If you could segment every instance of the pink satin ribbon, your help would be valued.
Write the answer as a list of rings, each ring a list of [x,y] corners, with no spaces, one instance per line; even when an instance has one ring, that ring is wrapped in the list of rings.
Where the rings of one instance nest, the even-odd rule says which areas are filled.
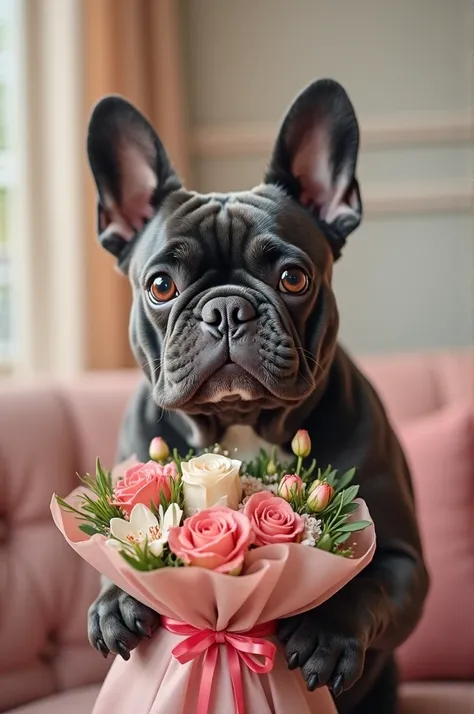
[[[273,643],[261,638],[273,635],[276,630],[276,622],[262,624],[243,634],[224,631],[214,631],[210,629],[200,630],[180,621],[169,618],[161,617],[161,625],[171,633],[182,636],[186,638],[173,649],[172,654],[181,664],[187,663],[204,653],[203,673],[198,698],[196,714],[208,714],[209,710],[212,687],[219,649],[219,645],[225,645],[233,690],[236,714],[245,714],[245,707],[240,659],[252,671],[258,674],[267,674],[273,667],[276,651],[276,647]]]

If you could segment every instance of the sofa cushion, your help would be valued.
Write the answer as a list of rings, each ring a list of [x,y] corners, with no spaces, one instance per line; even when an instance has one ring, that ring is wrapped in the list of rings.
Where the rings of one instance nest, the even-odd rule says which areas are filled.
[[[99,590],[99,575],[71,551],[52,521],[49,505],[53,491],[66,496],[77,484],[76,471],[82,470],[75,416],[62,390],[47,384],[38,383],[27,387],[19,385],[2,386],[0,403],[0,643],[0,712],[69,688],[100,682],[107,670],[110,659],[104,660],[87,642],[86,610]],[[96,433],[100,428],[94,423]]]
[[[363,371],[375,387],[384,404],[391,419],[397,424],[419,419],[464,399],[474,400],[474,354],[472,350],[461,350],[446,353],[440,352],[429,352],[417,354],[391,355],[361,358],[357,360]]]
[[[474,591],[474,530],[472,526],[474,513],[474,419],[472,405],[457,404],[419,421],[399,428],[400,439],[411,467],[418,506],[420,527],[425,551],[425,555],[431,578],[431,587],[422,621],[413,635],[400,650],[400,663],[403,678],[412,680],[441,679],[474,679],[474,618],[472,614],[472,595]]]
[[[71,691],[40,699],[35,702],[11,711],[9,714],[91,714],[94,704],[99,692],[100,686],[94,685],[70,690]]]
[[[474,711],[474,683],[446,683],[410,683],[402,686],[400,700],[400,714],[468,714]]]
[[[409,683],[401,686],[399,714],[454,714],[466,714],[474,710],[474,683]],[[50,697],[41,699],[36,702],[14,710],[7,714],[66,714],[91,714],[96,699],[100,688],[96,685],[76,689]]]

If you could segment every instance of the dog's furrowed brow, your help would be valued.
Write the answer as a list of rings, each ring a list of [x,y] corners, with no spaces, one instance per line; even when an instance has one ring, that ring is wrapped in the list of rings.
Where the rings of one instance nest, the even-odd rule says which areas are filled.
[[[198,241],[194,238],[182,237],[172,239],[151,257],[140,271],[138,278],[139,282],[143,284],[147,282],[152,274],[158,270],[167,269],[175,271],[183,272],[191,277],[200,272],[204,256],[204,252]]]
[[[247,260],[259,265],[264,264],[266,265],[284,261],[299,263],[304,265],[309,263],[308,259],[305,253],[299,249],[276,236],[268,235],[255,236],[249,243],[247,247],[246,254]]]
[[[187,264],[200,262],[203,256],[202,248],[198,240],[192,237],[176,238],[168,242],[166,246],[161,251],[155,255],[153,262],[158,263],[166,263],[175,266],[183,263]]]

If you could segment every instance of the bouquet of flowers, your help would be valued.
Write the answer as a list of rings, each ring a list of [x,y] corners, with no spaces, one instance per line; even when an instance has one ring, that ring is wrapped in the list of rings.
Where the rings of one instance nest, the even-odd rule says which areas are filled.
[[[55,523],[77,553],[128,594],[161,614],[161,626],[150,641],[141,643],[128,663],[116,658],[96,703],[94,714],[128,714],[132,709],[140,714],[215,714],[226,711],[241,714],[297,711],[301,714],[333,714],[335,709],[327,688],[309,694],[299,673],[289,670],[274,638],[276,620],[308,611],[328,599],[369,563],[375,548],[374,530],[364,502],[357,499],[358,487],[351,484],[355,470],[341,474],[329,467],[322,472],[313,461],[307,468],[303,463],[312,451],[308,433],[300,430],[292,441],[295,463],[282,463],[263,450],[254,461],[244,464],[217,446],[199,455],[171,453],[161,438],[151,441],[149,463],[143,464],[132,458],[109,473],[103,470],[98,459],[95,477],[85,476],[82,486],[64,500],[54,495],[51,506]]]

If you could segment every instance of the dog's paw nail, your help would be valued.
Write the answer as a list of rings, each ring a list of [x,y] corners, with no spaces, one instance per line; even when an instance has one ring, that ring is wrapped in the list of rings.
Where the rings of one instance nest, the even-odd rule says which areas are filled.
[[[318,686],[319,681],[318,676],[315,674],[309,678],[307,685],[307,689],[311,692],[313,692]]]
[[[121,641],[117,642],[117,648],[120,655],[127,662],[130,658],[130,653],[126,646]]]
[[[104,641],[100,638],[99,637],[96,644],[97,648],[102,656],[105,658],[107,658],[109,651]]]
[[[290,670],[295,670],[298,666],[298,664],[299,658],[297,653],[293,653],[290,657],[288,661],[288,666]]]
[[[141,637],[145,637],[149,639],[151,638],[152,634],[151,629],[143,624],[140,620],[136,620],[135,625],[136,630]]]
[[[331,689],[335,697],[339,697],[342,693],[343,689],[343,677],[340,673],[334,680],[331,686]]]

